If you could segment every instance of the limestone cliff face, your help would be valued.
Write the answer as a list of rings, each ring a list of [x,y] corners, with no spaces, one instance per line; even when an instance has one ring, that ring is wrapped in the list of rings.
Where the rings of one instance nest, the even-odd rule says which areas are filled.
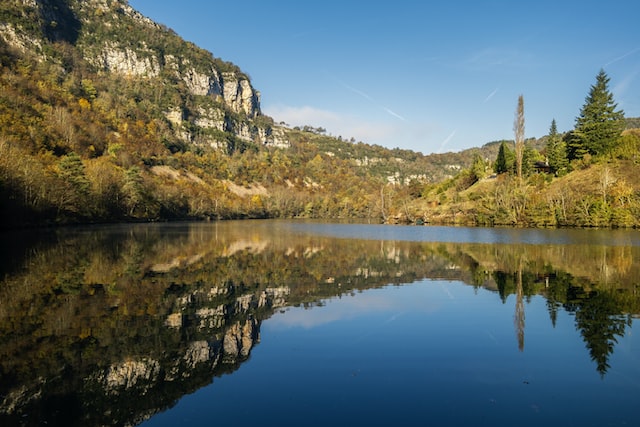
[[[156,77],[160,74],[161,68],[158,59],[152,55],[154,53],[144,49],[142,52],[127,48],[123,48],[112,42],[106,42],[95,56],[86,58],[100,70],[121,74],[127,76],[152,77]]]
[[[191,109],[191,123],[203,129],[213,129],[224,132],[229,132],[247,141],[256,141],[267,144],[273,141],[269,132],[258,132],[256,126],[247,126],[246,123],[261,115],[259,92],[253,88],[248,78],[237,69],[230,71],[220,70],[212,56],[178,38],[177,36],[142,15],[125,3],[118,4],[111,1],[109,5],[105,0],[90,0],[80,5],[87,26],[99,26],[98,32],[107,34],[127,22],[132,22],[143,30],[139,36],[123,40],[116,38],[107,38],[95,42],[90,36],[80,38],[80,43],[88,61],[101,70],[126,76],[142,78],[161,78],[161,75],[172,77],[183,83],[189,94],[194,97],[208,97],[223,104],[213,109],[207,101],[196,110]],[[171,117],[176,128],[180,132],[182,122],[187,119],[186,114],[181,114],[180,121],[175,120],[175,110],[185,112],[185,105],[176,104],[167,110],[167,117]],[[194,135],[188,132],[179,134],[184,138],[194,142]],[[224,111],[229,111],[242,119],[231,119]],[[93,17],[98,10],[102,18],[98,23]],[[215,140],[204,141],[215,146]],[[146,40],[150,33],[153,40]],[[245,129],[256,129],[248,132]]]
[[[135,386],[139,384],[144,384],[143,388],[146,390],[150,384],[157,380],[159,373],[159,363],[152,359],[143,358],[139,360],[128,360],[111,366],[104,374],[102,379],[106,393],[115,393],[121,388],[127,389]]]
[[[224,337],[224,353],[226,357],[231,360],[246,359],[253,347],[254,343],[258,341],[259,337],[258,328],[258,324],[255,319],[251,318],[242,323],[237,323],[228,329]]]
[[[218,287],[214,286],[210,288],[199,288],[175,301],[174,311],[165,316],[164,326],[174,334],[185,336],[198,336],[207,338],[183,343],[182,348],[178,351],[130,357],[113,364],[93,375],[89,381],[97,384],[108,395],[119,395],[132,392],[143,394],[160,383],[183,381],[201,370],[212,373],[220,366],[236,365],[247,359],[252,349],[260,340],[260,321],[252,314],[259,310],[266,310],[270,312],[277,308],[286,306],[290,291],[289,286],[269,287],[257,293],[247,293],[228,299],[234,290],[224,286]]]
[[[225,101],[234,111],[247,114],[250,117],[255,117],[260,111],[260,94],[254,90],[247,79],[238,77],[236,73],[230,73],[228,72],[223,74],[223,96]]]
[[[120,45],[112,41],[107,41],[98,50],[90,49],[96,53],[86,58],[100,70],[119,74],[130,77],[156,78],[164,71],[168,70],[183,82],[191,95],[221,99],[230,110],[238,114],[244,115],[248,118],[254,118],[261,115],[259,92],[254,89],[247,78],[236,72],[225,72],[221,74],[211,65],[206,72],[199,71],[187,60],[179,58],[173,55],[163,55],[143,45],[135,49]],[[202,114],[203,121],[208,119],[207,114]]]
[[[228,139],[225,134],[253,143],[288,147],[283,130],[278,130],[270,119],[256,121],[262,114],[260,106],[260,93],[252,87],[250,80],[237,66],[215,58],[209,53],[185,41],[173,32],[145,17],[130,6],[126,0],[4,0],[12,3],[16,15],[23,15],[14,22],[0,23],[0,38],[16,49],[33,54],[42,61],[50,60],[45,48],[48,43],[63,41],[72,44],[86,61],[98,72],[142,80],[144,84],[154,84],[169,93],[168,100],[163,101],[164,119],[170,124],[176,136],[188,143],[226,148]],[[41,28],[40,32],[32,30],[34,17]]]

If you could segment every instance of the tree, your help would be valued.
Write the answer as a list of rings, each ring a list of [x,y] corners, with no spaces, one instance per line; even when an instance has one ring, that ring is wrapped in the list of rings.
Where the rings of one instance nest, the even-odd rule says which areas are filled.
[[[522,165],[524,153],[525,131],[524,104],[523,96],[521,94],[518,98],[518,102],[515,117],[514,123],[515,147],[516,173],[519,179],[522,179]]]
[[[124,202],[127,211],[127,215],[131,217],[136,217],[136,211],[144,208],[145,196],[144,186],[140,170],[137,166],[133,166],[126,171],[122,191],[124,195]]]
[[[60,185],[57,189],[59,196],[59,208],[70,212],[87,213],[88,209],[87,201],[91,198],[89,197],[91,184],[86,175],[84,165],[80,157],[75,152],[71,152],[59,160],[57,175],[61,180]]]
[[[535,149],[529,145],[525,144],[523,152],[522,162],[521,167],[523,176],[529,176],[534,170],[534,166],[536,162],[544,160],[539,152]]]
[[[603,69],[596,77],[596,83],[592,86],[579,115],[576,119],[575,134],[577,138],[577,142],[581,145],[583,150],[593,155],[599,155],[610,154],[619,142],[620,135],[625,126],[623,110],[617,110],[617,105],[614,101],[613,95],[610,91],[608,85],[610,80]]]
[[[495,173],[500,174],[505,173],[512,170],[514,161],[514,156],[512,151],[508,148],[507,143],[503,141],[500,146],[494,167]]]
[[[546,156],[549,165],[558,176],[565,172],[568,165],[567,153],[566,148],[566,144],[558,133],[555,119],[553,119],[551,124],[547,142],[546,145]]]
[[[583,144],[582,140],[576,132],[573,130],[566,133],[563,138],[563,141],[565,144],[567,155],[568,160],[582,159],[589,153]]]
[[[486,176],[486,166],[485,162],[480,154],[476,153],[474,157],[472,165],[470,169],[470,176],[474,183],[479,181]]]
[[[592,359],[597,365],[597,370],[603,378],[610,366],[609,361],[619,337],[623,337],[627,327],[631,326],[631,316],[623,314],[612,296],[608,293],[592,291],[579,304],[579,308],[575,314],[576,327],[580,330],[581,334]]]

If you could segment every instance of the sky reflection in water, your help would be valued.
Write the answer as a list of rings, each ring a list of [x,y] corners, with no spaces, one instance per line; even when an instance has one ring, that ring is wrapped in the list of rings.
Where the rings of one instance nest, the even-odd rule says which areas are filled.
[[[338,224],[322,222],[301,222],[297,224],[286,224],[290,229],[300,232],[344,238],[359,238],[363,239],[429,242],[481,243],[494,244],[581,244],[615,246],[640,246],[640,231],[636,230],[584,229],[546,229],[465,227],[435,226],[422,227],[397,225],[393,226],[378,224],[358,224],[357,228],[350,224]]]
[[[262,324],[261,343],[253,349],[252,356],[233,375],[217,378],[212,385],[182,399],[175,409],[154,418],[147,425],[170,425],[183,421],[194,425],[233,420],[242,425],[276,422],[280,425],[489,425],[496,426],[581,425],[639,425],[640,415],[635,409],[638,399],[640,368],[637,339],[630,331],[619,339],[606,377],[597,371],[575,326],[574,316],[561,310],[553,327],[543,296],[535,296],[525,303],[526,327],[524,347],[520,352],[514,321],[515,296],[511,295],[504,304],[495,292],[471,287],[456,281],[424,280],[410,285],[385,287],[325,301],[324,306],[311,308],[293,307],[276,314]]]
[[[19,231],[5,238],[0,303],[0,425],[134,425],[148,418],[147,426],[232,424],[325,425],[559,425],[564,426],[639,425],[640,351],[634,331],[640,311],[640,247],[637,230],[530,230],[331,224],[308,221],[231,221],[227,222],[121,225],[62,229],[32,238]]]

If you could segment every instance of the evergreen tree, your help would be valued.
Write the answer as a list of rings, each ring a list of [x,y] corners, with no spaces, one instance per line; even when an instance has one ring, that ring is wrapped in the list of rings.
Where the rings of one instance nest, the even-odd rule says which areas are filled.
[[[625,126],[623,110],[617,110],[617,105],[614,101],[613,96],[608,87],[610,79],[602,69],[596,77],[596,83],[592,86],[578,117],[576,118],[575,135],[578,143],[583,150],[575,150],[574,154],[578,155],[581,151],[585,151],[593,155],[609,154],[614,149]]]
[[[144,187],[142,178],[140,173],[140,169],[136,166],[133,166],[126,171],[124,183],[122,190],[124,194],[124,201],[127,211],[127,215],[134,218],[136,215],[136,211],[140,209],[144,204],[145,200]]]
[[[476,182],[482,179],[486,176],[486,171],[485,173],[486,168],[485,162],[480,154],[476,153],[471,167],[471,176],[473,177],[473,181]]]
[[[500,146],[496,160],[494,164],[494,169],[495,173],[500,174],[508,172],[513,169],[514,161],[514,155],[512,151],[508,148],[507,143],[503,141]]]
[[[76,191],[78,195],[85,196],[88,194],[90,187],[90,182],[86,176],[84,165],[80,157],[75,152],[71,152],[63,157],[61,159],[58,163],[58,175]]]
[[[497,174],[506,173],[508,170],[506,162],[506,155],[505,150],[507,149],[505,142],[502,142],[500,146],[494,166],[494,169]]]
[[[75,152],[71,152],[59,160],[58,165],[58,169],[57,174],[60,179],[59,186],[54,190],[57,194],[59,207],[62,210],[84,214],[88,213],[89,209],[90,190],[91,184],[85,173],[84,165],[80,157]]]
[[[537,161],[542,160],[542,158],[539,152],[533,148],[525,145],[523,155],[521,167],[522,175],[526,177],[530,175],[534,170],[534,166]]]
[[[557,175],[563,175],[568,165],[566,144],[558,133],[555,119],[553,119],[550,128],[548,139],[546,145],[546,152],[547,160],[549,165]]]
[[[584,300],[579,303],[579,308],[575,314],[576,326],[580,331],[592,359],[597,365],[598,372],[604,377],[610,367],[609,360],[614,351],[614,347],[618,342],[618,337],[624,336],[626,328],[631,326],[631,316],[622,314],[614,299],[605,293],[593,291]]]
[[[587,149],[584,145],[582,140],[579,136],[575,131],[570,131],[563,137],[563,141],[565,144],[567,155],[568,160],[581,159],[588,153]]]
[[[554,157],[557,146],[561,140],[561,139],[557,131],[557,124],[554,118],[551,123],[548,138],[546,144],[546,154],[549,164],[552,165],[552,158]]]

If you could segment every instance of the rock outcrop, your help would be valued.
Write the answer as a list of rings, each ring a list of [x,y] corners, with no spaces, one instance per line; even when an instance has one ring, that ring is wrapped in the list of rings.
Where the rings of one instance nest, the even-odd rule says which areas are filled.
[[[138,385],[143,384],[143,389],[145,390],[158,379],[160,366],[157,360],[145,358],[138,360],[128,360],[110,367],[104,374],[102,380],[106,393],[116,393],[122,389],[128,389]]]
[[[186,143],[227,149],[229,136],[251,143],[284,147],[289,145],[282,130],[278,130],[270,118],[257,119],[263,117],[260,106],[260,93],[252,87],[250,80],[237,66],[214,58],[211,54],[182,39],[172,31],[145,17],[134,9],[124,0],[90,0],[82,1],[50,0],[10,0],[17,16],[13,22],[0,23],[0,42],[4,41],[15,49],[49,62],[52,58],[45,53],[47,44],[61,41],[71,44],[88,64],[98,73],[114,74],[129,79],[142,79],[144,84],[154,84],[168,93],[169,105],[163,107],[165,112],[162,118],[170,124],[175,136]],[[41,32],[32,30],[40,26]]]
[[[123,48],[112,42],[107,42],[95,57],[91,57],[87,58],[94,66],[103,71],[121,74],[130,77],[157,77],[160,73],[161,69],[158,58],[154,56],[152,52],[145,48],[142,52],[127,48]]]
[[[223,96],[226,103],[236,112],[245,114],[249,117],[253,118],[260,114],[260,94],[254,90],[246,78],[241,78],[235,73],[228,72],[223,74]]]

